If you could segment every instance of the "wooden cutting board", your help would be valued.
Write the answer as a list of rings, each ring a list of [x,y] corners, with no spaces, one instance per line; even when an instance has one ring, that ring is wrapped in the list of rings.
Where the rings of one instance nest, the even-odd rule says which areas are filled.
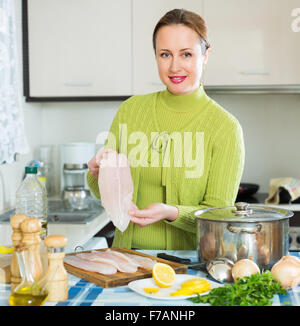
[[[107,288],[125,285],[132,281],[140,279],[148,278],[152,277],[152,272],[153,271],[139,268],[135,273],[130,273],[116,272],[115,274],[109,275],[99,274],[101,273],[87,271],[70,265],[64,262],[65,269],[71,274],[76,276],[87,281],[94,283],[102,287]],[[146,257],[150,258],[158,262],[165,263],[169,265],[174,269],[177,274],[186,274],[188,269],[186,265],[180,264],[145,254],[129,249],[118,247],[114,247],[110,249],[123,253],[128,253]],[[66,254],[66,256],[76,255],[79,252],[75,253]],[[106,251],[107,249],[92,250],[95,251]],[[87,253],[92,251],[83,251],[82,253]]]

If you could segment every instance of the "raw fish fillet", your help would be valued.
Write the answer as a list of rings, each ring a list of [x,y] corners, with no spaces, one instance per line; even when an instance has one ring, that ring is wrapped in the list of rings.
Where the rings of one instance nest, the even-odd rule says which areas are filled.
[[[98,182],[102,205],[105,209],[110,219],[117,229],[118,228],[123,233],[126,229],[130,221],[130,217],[128,214],[128,210],[135,207],[135,206],[132,200],[134,188],[129,165],[127,158],[124,154],[118,154],[116,151],[110,150],[106,153],[104,149],[103,157],[100,162]]]
[[[154,265],[157,261],[150,258],[134,254],[124,253],[114,250],[108,249],[107,248],[106,253],[111,253],[111,254],[119,257],[123,260],[127,262],[127,263],[141,268],[148,269],[152,270],[152,269]]]
[[[133,254],[125,253],[123,254],[129,257],[135,261],[135,262],[139,264],[139,267],[146,269],[148,269],[152,270],[153,267],[157,261],[150,258],[137,255]]]
[[[114,274],[117,272],[117,268],[109,264],[104,263],[94,262],[82,259],[76,256],[65,256],[64,261],[65,262],[75,267],[89,271],[96,272],[107,275],[110,274]]]
[[[134,265],[134,266],[138,267],[141,265],[134,260],[127,256],[123,253],[113,250],[109,249],[108,248],[106,252],[110,252],[113,255],[119,257],[119,259],[121,259],[128,264]]]
[[[132,273],[136,272],[138,267],[136,264],[132,264],[118,256],[119,255],[114,255],[112,251],[103,251],[101,252],[97,251],[93,251],[89,253],[83,253],[77,254],[77,257],[89,261],[109,264],[115,267],[118,271],[128,273]]]
[[[156,260],[152,260],[151,258],[145,257],[138,255],[126,253],[123,253],[116,251],[108,249],[106,252],[110,251],[112,253],[115,255],[116,255],[123,259],[129,263],[145,269],[152,269],[153,267],[156,262]]]

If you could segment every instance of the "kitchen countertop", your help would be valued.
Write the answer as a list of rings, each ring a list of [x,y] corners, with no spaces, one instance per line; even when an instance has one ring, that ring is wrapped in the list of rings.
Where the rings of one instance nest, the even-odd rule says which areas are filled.
[[[68,240],[67,246],[65,248],[65,252],[73,252],[77,246],[82,246],[107,225],[110,221],[110,220],[104,209],[100,209],[98,215],[84,223],[79,223],[61,222],[57,223],[53,220],[50,224],[48,221],[48,235],[55,234],[62,234],[66,236]],[[0,245],[11,245],[12,241],[11,242],[12,229],[8,221],[6,222],[0,222]],[[89,211],[82,211],[82,213],[89,214]],[[91,215],[94,215],[95,211],[91,211]],[[70,214],[73,212],[63,211]]]
[[[277,208],[285,209],[293,211],[300,211],[300,204],[287,204],[289,203],[283,204],[265,204],[265,200],[267,199],[269,194],[267,193],[261,193],[259,192],[250,197],[244,197],[246,198],[241,197],[241,196],[237,198],[237,202],[242,201],[244,201],[253,204],[261,204]]]
[[[205,304],[195,304],[188,300],[157,300],[142,296],[130,290],[128,286],[121,286],[113,288],[103,288],[99,286],[81,279],[70,274],[68,274],[69,284],[69,296],[67,301],[61,302],[52,302],[46,301],[45,306],[199,306]],[[297,288],[288,291],[288,295],[275,295],[272,300],[274,306],[300,306],[300,284]],[[0,305],[4,306],[8,306],[8,300],[10,293],[10,285],[8,284],[0,283]],[[166,251],[166,253],[177,256],[190,259],[193,261],[197,261],[197,255],[196,251],[188,251],[179,250],[175,251]],[[187,274],[203,277],[205,273],[195,270],[189,269]],[[162,250],[139,250],[142,252],[154,256]],[[300,252],[291,252],[291,254],[300,258]]]
[[[68,240],[67,246],[65,248],[65,252],[73,252],[77,246],[83,246],[88,241],[98,232],[102,229],[108,224],[110,220],[104,210],[100,215],[96,217],[91,221],[85,224],[48,224],[48,235],[55,234],[62,234],[66,236]]]
[[[104,211],[103,213],[96,217],[91,221],[85,224],[48,224],[48,235],[55,234],[61,234],[66,236],[68,240],[67,246],[65,248],[65,252],[73,252],[77,246],[82,246],[109,223],[110,220]],[[11,245],[12,241],[11,240],[12,231],[9,224],[0,224],[0,233],[1,245]]]

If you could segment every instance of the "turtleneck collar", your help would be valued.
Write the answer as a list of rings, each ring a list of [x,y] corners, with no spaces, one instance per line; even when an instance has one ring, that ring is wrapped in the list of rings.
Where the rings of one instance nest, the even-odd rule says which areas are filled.
[[[173,111],[180,112],[185,112],[193,110],[197,108],[200,108],[206,101],[207,100],[207,96],[205,92],[202,83],[199,88],[197,90],[190,94],[186,95],[175,95],[173,94],[167,89],[161,92],[160,93],[160,98],[164,105],[169,109]]]

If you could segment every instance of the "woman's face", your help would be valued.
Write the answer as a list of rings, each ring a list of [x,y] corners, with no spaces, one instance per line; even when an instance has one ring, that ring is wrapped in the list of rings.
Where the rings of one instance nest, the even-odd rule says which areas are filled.
[[[202,76],[203,64],[206,64],[208,57],[208,51],[203,55],[201,50],[200,37],[194,30],[182,24],[167,25],[159,29],[156,39],[156,57],[160,79],[166,86],[170,92],[176,95],[185,95],[190,94],[199,88],[201,76]]]

